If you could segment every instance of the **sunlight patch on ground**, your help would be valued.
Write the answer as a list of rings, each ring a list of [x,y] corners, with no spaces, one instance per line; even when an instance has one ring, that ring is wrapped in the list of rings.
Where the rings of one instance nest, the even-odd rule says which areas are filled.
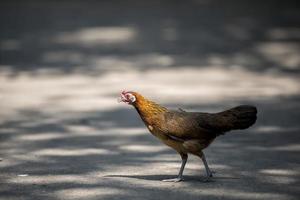
[[[278,126],[259,126],[261,127],[256,127],[255,130],[256,131],[258,132],[269,133],[279,132],[283,130],[283,128]]]
[[[162,145],[158,146],[150,145],[124,145],[120,147],[119,146],[120,150],[123,150],[133,152],[145,152],[150,153],[159,152],[164,150],[168,150],[169,148],[166,146]]]
[[[59,133],[47,133],[43,132],[42,134],[28,134],[17,136],[16,136],[15,140],[32,141],[37,141],[50,140],[54,139],[63,138],[64,136],[63,134]]]
[[[288,176],[299,175],[299,172],[293,170],[285,169],[264,169],[259,172],[261,173],[271,175],[283,175]]]
[[[289,69],[299,69],[300,67],[300,58],[299,53],[300,51],[299,44],[298,44],[294,42],[263,42],[265,43],[258,44],[257,47],[257,51],[259,52],[269,60],[275,63],[276,63],[282,67]]]
[[[286,127],[274,126],[270,126],[264,125],[266,126],[262,126],[256,127],[255,126],[254,131],[260,133],[271,133],[282,132],[299,131],[299,127]]]
[[[300,152],[300,144],[289,144],[287,145],[281,145],[269,147],[270,146],[253,146],[245,147],[245,149],[253,150],[258,151],[278,151],[295,152]]]
[[[76,183],[89,184],[93,184],[97,183],[99,179],[95,177],[86,175],[66,174],[68,175],[34,175],[28,174],[28,176],[26,177],[18,177],[16,176],[9,179],[8,183],[17,183],[21,182],[21,184],[45,184],[45,183],[49,184],[68,183]]]
[[[264,182],[282,184],[292,184],[297,182],[299,174],[299,170],[295,169],[264,169],[259,171],[261,172],[259,173],[263,174],[264,178],[260,181]],[[268,176],[268,178],[265,178],[265,176]]]
[[[33,76],[29,74],[23,73],[15,77],[6,76],[4,72],[0,74],[1,104],[4,105],[0,117],[9,114],[17,114],[17,110],[28,109],[43,108],[43,112],[52,113],[71,111],[74,112],[91,111],[95,110],[102,111],[120,108],[129,108],[122,104],[118,104],[116,100],[119,94],[123,89],[136,90],[150,98],[158,102],[166,104],[197,104],[239,100],[251,100],[269,98],[280,96],[298,95],[300,90],[299,81],[295,78],[287,76],[268,73],[259,73],[248,71],[242,68],[227,69],[220,67],[206,67],[200,68],[186,67],[188,68],[153,70],[149,70],[144,72],[132,69],[120,72],[115,71],[95,77],[88,76],[80,74],[60,75],[51,75],[43,74]]]
[[[116,189],[111,187],[103,188],[105,187],[86,188],[79,188],[81,187],[78,188],[66,189],[58,191],[55,192],[55,197],[56,195],[59,199],[72,200],[92,199],[107,198],[108,196],[112,196],[118,194],[118,195],[125,194],[125,192],[119,189]]]
[[[274,184],[283,184],[287,185],[292,184],[297,184],[298,179],[296,178],[291,177],[275,176],[269,176],[267,179],[264,175],[264,178],[261,179],[261,182],[265,183]]]
[[[1,167],[3,168],[8,167],[12,167],[17,165],[24,162],[22,161],[24,160],[18,159],[15,160],[13,159],[0,158],[2,159],[1,163]]]
[[[119,136],[125,135],[127,136],[131,136],[144,135],[146,130],[146,128],[116,128],[112,127],[105,129],[100,129],[102,130],[97,129],[93,129],[89,126],[74,126],[70,125],[72,126],[67,126],[69,132],[70,132],[69,136],[73,137],[80,136],[95,136],[100,135]]]
[[[129,42],[135,38],[137,34],[137,31],[132,27],[87,27],[89,28],[84,28],[71,32],[64,32],[58,35],[54,40],[54,42],[56,42],[64,44],[72,44],[72,45],[76,44],[86,46],[92,46],[104,44],[108,45],[113,44],[118,44],[122,43]]]
[[[42,149],[31,153],[35,155],[46,156],[75,156],[94,155],[114,155],[118,153],[110,150],[109,150],[98,148],[88,148],[84,149],[84,148],[77,149],[73,149],[55,148],[51,148],[47,149]]]
[[[299,151],[300,153],[300,144],[288,144],[290,145],[285,145],[272,148],[275,150],[284,151]]]
[[[282,28],[277,28],[271,29],[266,33],[266,37],[273,38],[271,39],[278,40],[287,40],[296,39],[300,39],[300,28],[295,27],[289,28],[285,27],[284,29]]]
[[[35,162],[52,163],[48,159],[36,156],[30,153],[17,151],[18,152],[8,152],[10,153],[9,155],[11,156],[3,158],[8,162],[6,163],[10,163],[10,166],[18,165],[18,164],[26,162]]]

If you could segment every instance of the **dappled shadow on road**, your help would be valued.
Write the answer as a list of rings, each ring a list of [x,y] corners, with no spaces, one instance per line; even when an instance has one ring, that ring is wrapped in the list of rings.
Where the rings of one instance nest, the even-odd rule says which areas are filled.
[[[107,2],[99,1],[65,1],[59,2],[30,0],[25,2],[4,1],[1,3],[0,24],[1,28],[0,41],[1,70],[13,76],[23,72],[35,74],[40,73],[81,73],[99,76],[108,71],[114,70],[121,71],[130,68],[137,70],[145,70],[161,68],[179,68],[190,66],[198,68],[204,66],[220,66],[228,68],[245,67],[251,70],[262,72],[270,71],[290,73],[299,72],[300,61],[298,56],[300,51],[299,46],[299,15],[297,1],[285,1],[243,2],[235,0],[225,2],[212,0],[204,1],[192,0],[183,2],[165,1],[160,2],[144,1],[111,1]]]
[[[242,1],[189,0],[184,2],[164,1],[76,1],[40,1],[32,0],[20,1],[1,1],[0,14],[0,107],[0,199],[110,199],[228,199],[296,199],[299,195],[299,162],[300,127],[299,80],[300,54],[299,10],[295,1],[253,1],[246,3]],[[255,104],[258,108],[258,120],[255,126],[245,131],[237,131],[219,137],[205,152],[210,166],[216,173],[212,182],[204,182],[204,168],[199,158],[190,156],[185,172],[185,183],[164,183],[159,180],[177,176],[180,164],[180,155],[162,144],[149,133],[133,109],[116,103],[117,93],[123,88],[137,90],[148,97],[171,108],[182,108],[188,111],[217,112],[238,104]]]
[[[174,192],[174,187],[180,190],[179,196],[185,196],[189,199],[200,197],[211,199],[217,198],[217,187],[224,199],[248,199],[254,196],[258,199],[278,197],[285,199],[296,197],[298,189],[292,185],[299,184],[298,164],[299,142],[300,138],[298,133],[300,128],[295,119],[299,119],[299,105],[292,99],[271,102],[267,101],[257,102],[259,114],[257,125],[246,131],[239,131],[222,136],[206,151],[208,160],[216,174],[211,183],[204,182],[204,169],[200,161],[192,156],[187,165],[185,182],[174,185],[159,180],[176,176],[180,163],[180,157],[173,151],[161,144],[150,135],[138,119],[137,114],[126,109],[74,113],[67,116],[60,116],[60,121],[56,116],[42,111],[34,111],[26,110],[20,111],[18,119],[1,122],[1,152],[2,158],[1,171],[6,173],[2,175],[1,182],[5,185],[1,189],[1,194],[8,198],[17,198],[22,196],[26,199],[46,198],[53,199],[73,199],[82,198],[81,192],[87,194],[87,198],[92,199],[147,198],[153,197],[158,198],[160,194],[169,195]],[[216,110],[215,104],[194,107],[195,110]],[[289,101],[289,107],[279,107],[279,103],[286,105]],[[25,177],[19,177],[18,174],[29,174]],[[195,106],[186,104],[183,108]]]

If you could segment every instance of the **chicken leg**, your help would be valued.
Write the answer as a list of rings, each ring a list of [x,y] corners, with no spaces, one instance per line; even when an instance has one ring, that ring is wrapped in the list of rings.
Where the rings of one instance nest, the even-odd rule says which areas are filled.
[[[201,152],[200,157],[205,167],[206,172],[207,176],[207,180],[211,177],[213,176],[211,171],[208,166],[205,156],[203,152]]]
[[[183,172],[185,167],[186,161],[187,163],[188,155],[186,154],[180,154],[182,159],[182,162],[180,170],[177,178],[169,179],[165,179],[161,181],[168,182],[179,182],[184,180],[183,177]]]

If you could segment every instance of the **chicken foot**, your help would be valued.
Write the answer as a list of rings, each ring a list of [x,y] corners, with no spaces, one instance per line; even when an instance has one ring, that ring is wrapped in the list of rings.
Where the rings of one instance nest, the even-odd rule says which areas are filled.
[[[186,161],[187,163],[188,155],[186,154],[180,154],[182,159],[182,162],[180,170],[177,178],[169,179],[165,179],[161,181],[166,182],[179,182],[184,180],[183,177],[183,172],[185,167]]]

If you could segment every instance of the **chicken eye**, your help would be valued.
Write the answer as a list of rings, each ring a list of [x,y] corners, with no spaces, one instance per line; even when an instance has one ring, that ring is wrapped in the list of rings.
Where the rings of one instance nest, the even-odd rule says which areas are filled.
[[[129,99],[132,103],[135,102],[136,99],[134,95],[129,95]]]

